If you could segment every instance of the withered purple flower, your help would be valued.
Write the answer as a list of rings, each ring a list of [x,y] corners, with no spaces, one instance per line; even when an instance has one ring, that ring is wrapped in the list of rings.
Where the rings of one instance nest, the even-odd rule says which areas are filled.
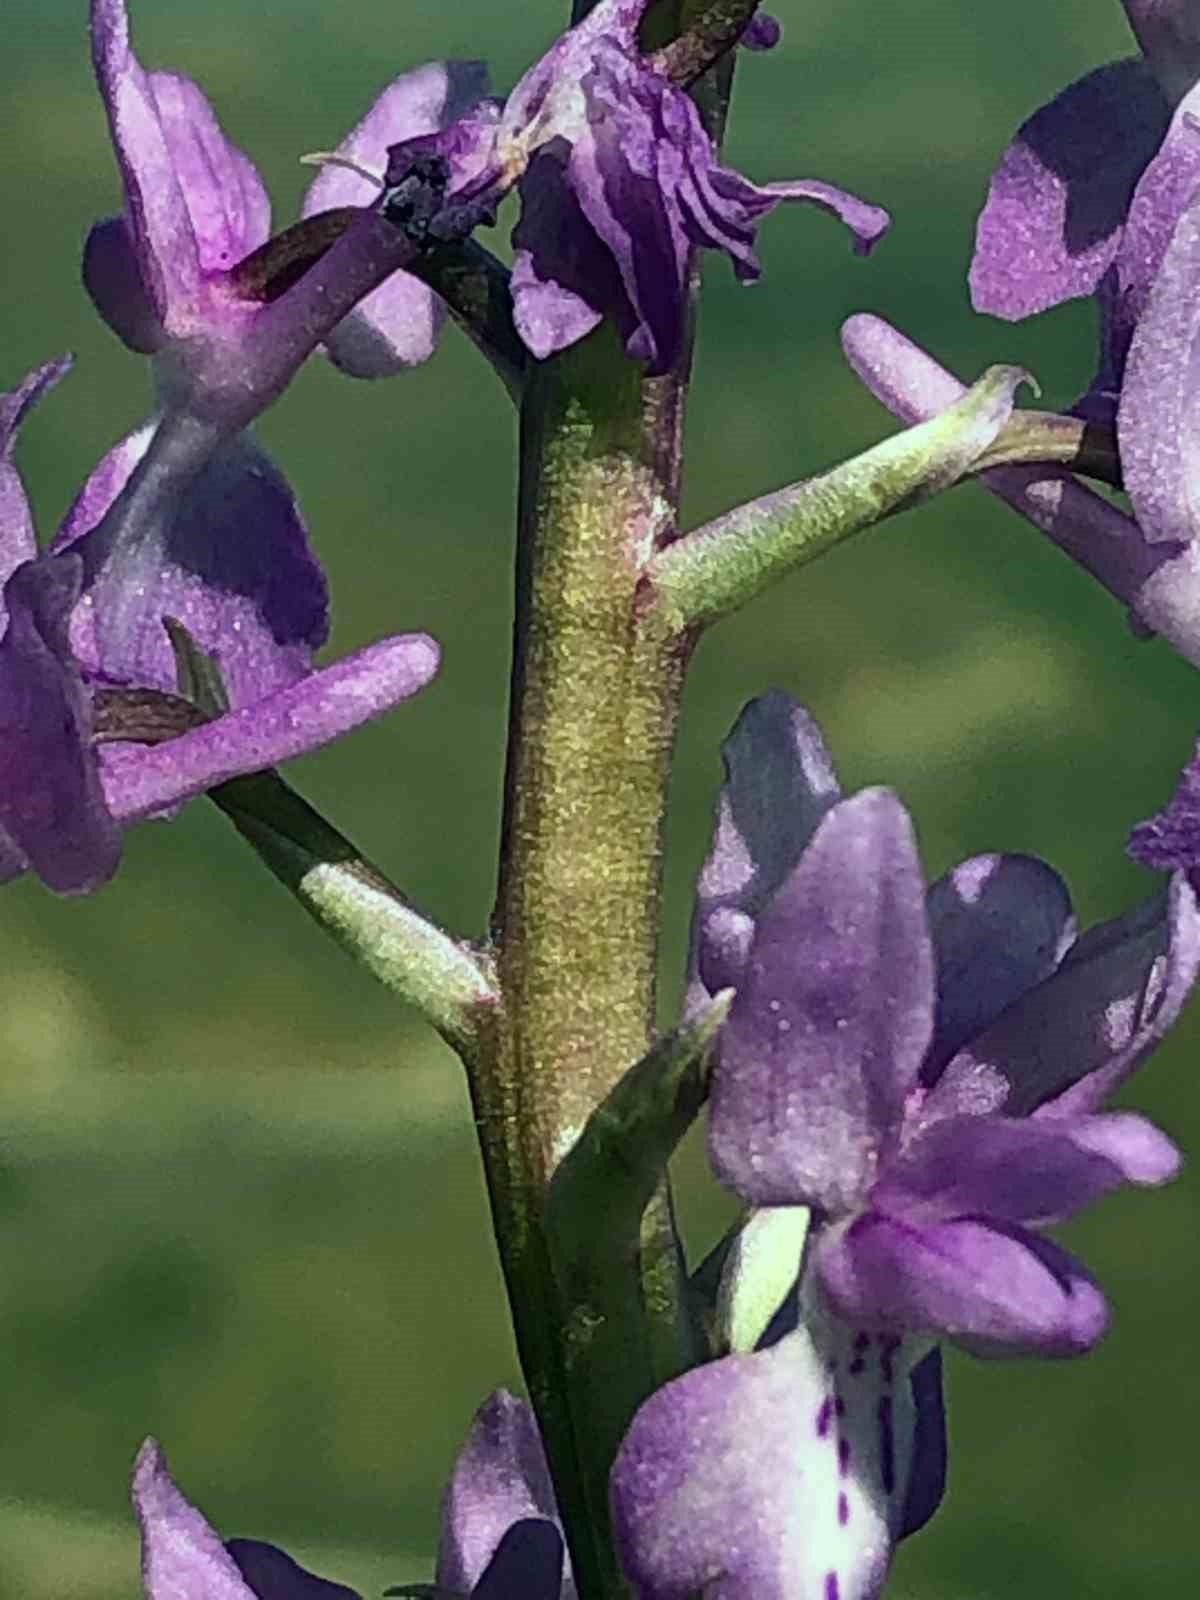
[[[1160,1184],[1178,1168],[1175,1146],[1141,1116],[1101,1108],[1172,1024],[1200,969],[1200,915],[1192,888],[1177,874],[1168,894],[1077,939],[1068,896],[1056,873],[1031,857],[989,855],[966,861],[925,892],[909,819],[886,789],[840,799],[819,733],[799,708],[777,693],[749,706],[726,747],[728,776],[697,911],[694,947],[699,982],[737,987],[719,1045],[711,1099],[710,1154],[717,1175],[755,1208],[806,1208],[812,1223],[800,1261],[799,1325],[768,1348],[734,1354],[689,1373],[652,1397],[636,1418],[614,1468],[613,1491],[623,1558],[640,1596],[662,1600],[702,1587],[722,1600],[856,1600],[879,1593],[894,1540],[929,1510],[930,1432],[918,1382],[932,1342],[948,1337],[978,1354],[1078,1355],[1096,1343],[1108,1319],[1103,1295],[1082,1266],[1039,1231],[1122,1183]],[[789,802],[772,814],[770,785]]]
[[[31,866],[56,891],[94,888],[114,871],[119,853],[119,826],[161,812],[235,775],[263,769],[327,742],[416,692],[436,671],[437,648],[426,635],[410,634],[386,639],[317,671],[311,658],[327,633],[327,588],[288,485],[251,443],[237,438],[219,447],[205,466],[156,504],[149,535],[129,552],[122,570],[134,589],[104,610],[113,590],[104,513],[123,489],[151,439],[149,428],[123,441],[100,463],[74,503],[48,551],[39,555],[28,505],[11,455],[19,425],[32,404],[67,369],[58,361],[36,371],[0,402],[0,723],[6,757],[0,777],[0,882]],[[94,748],[93,694],[110,687],[175,691],[177,670],[163,617],[179,620],[221,671],[230,709],[210,723],[153,747],[121,743]]]
[[[581,23],[564,34],[516,85],[496,123],[472,120],[472,136],[453,152],[444,138],[393,149],[388,183],[404,175],[414,155],[435,147],[451,164],[451,192],[495,198],[518,185],[523,209],[514,234],[513,300],[516,326],[532,354],[542,359],[580,340],[606,316],[613,318],[628,354],[657,374],[669,369],[682,347],[688,262],[697,246],[723,250],[742,280],[756,279],[761,269],[753,247],[757,224],[782,200],[815,202],[847,223],[860,250],[867,250],[888,226],[887,213],[817,179],[756,185],[721,164],[692,101],[641,53],[636,34],[647,0],[601,0]],[[774,43],[774,32],[765,19],[750,34],[760,48]],[[465,184],[460,169],[469,160],[473,173]]]

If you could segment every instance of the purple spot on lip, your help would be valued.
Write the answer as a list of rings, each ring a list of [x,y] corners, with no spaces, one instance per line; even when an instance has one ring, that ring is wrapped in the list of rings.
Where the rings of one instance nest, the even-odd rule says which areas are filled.
[[[834,1403],[830,1397],[826,1397],[817,1414],[815,1423],[817,1436],[821,1438],[826,1436],[830,1427],[834,1411]]]
[[[835,1401],[835,1413],[839,1418],[844,1417],[846,1409],[844,1400],[839,1395]]]
[[[901,1342],[897,1339],[892,1339],[881,1344],[880,1366],[881,1374],[885,1382],[889,1384],[893,1383],[895,1374],[894,1359]]]
[[[830,1572],[825,1576],[824,1591],[824,1600],[840,1600],[840,1586],[836,1572]]]
[[[839,1474],[845,1476],[848,1470],[851,1452],[850,1442],[842,1436],[838,1439],[837,1450]]]
[[[849,1364],[849,1375],[857,1377],[861,1375],[865,1369],[865,1359],[860,1355],[856,1355]]]
[[[845,1492],[839,1492],[837,1507],[837,1514],[839,1526],[846,1526],[849,1520],[849,1506],[848,1499]]]
[[[892,1401],[890,1396],[882,1396],[879,1402],[878,1415],[880,1434],[880,1443],[881,1481],[884,1492],[890,1496],[895,1490],[895,1462]]]

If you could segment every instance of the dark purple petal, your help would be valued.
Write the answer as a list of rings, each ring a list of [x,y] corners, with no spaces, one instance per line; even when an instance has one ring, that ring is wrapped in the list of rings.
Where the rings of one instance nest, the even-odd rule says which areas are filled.
[[[870,1186],[878,1160],[889,1151],[930,1038],[933,1006],[933,967],[924,909],[924,886],[910,822],[898,800],[886,790],[867,790],[834,806],[819,826],[803,857],[759,919],[753,950],[722,1034],[712,1090],[709,1151],[716,1175],[754,1205],[811,1204],[834,1216],[855,1207]]]
[[[487,68],[479,61],[431,62],[399,76],[378,96],[366,114],[337,147],[337,154],[384,178],[389,147],[418,136],[433,133],[461,117],[488,92]],[[443,303],[419,280],[400,271],[371,293],[333,330],[324,347],[338,369],[357,377],[383,377],[425,360],[432,354],[444,317]],[[323,168],[306,193],[301,214],[306,217],[337,207],[372,204],[380,190],[354,171],[332,164]]]
[[[731,1356],[691,1371],[654,1394],[637,1413],[617,1456],[611,1479],[614,1530],[619,1556],[640,1600],[682,1600],[701,1591],[708,1600],[870,1600],[881,1590],[907,1494],[914,1428],[912,1389],[906,1380],[912,1358],[895,1339],[880,1340],[822,1319],[814,1328],[803,1324],[765,1352]]]
[[[955,1338],[979,1354],[1075,1356],[1094,1346],[1105,1330],[1108,1311],[1100,1291],[1078,1263],[1056,1246],[1017,1226],[1006,1228],[968,1219],[922,1227],[871,1211],[843,1227],[825,1230],[814,1257],[818,1278],[836,1313],[852,1324],[874,1332]]]
[[[91,705],[68,644],[68,620],[79,593],[81,574],[77,558],[40,559],[23,564],[9,579],[4,591],[7,626],[0,643],[0,750],[4,750],[0,787],[0,853],[6,865],[29,864],[53,890],[78,893],[95,887],[112,875],[119,857],[119,834],[106,806],[91,744]]]
[[[1173,103],[1181,99],[1200,77],[1200,18],[1193,0],[1123,0],[1128,19],[1141,48],[1153,67],[1164,92]]]
[[[1056,974],[1021,998],[947,1067],[947,1076],[962,1062],[978,1063],[999,1074],[1010,1086],[1003,1110],[1012,1115],[1070,1116],[1095,1111],[1159,1041],[1177,1017],[1200,968],[1200,920],[1195,895],[1181,876],[1175,877],[1167,897],[1157,897],[1110,922],[1091,929],[1073,947]]]
[[[472,1600],[560,1600],[565,1549],[562,1534],[555,1523],[542,1518],[523,1518],[509,1527],[472,1592]]]
[[[929,1521],[940,1505],[945,1489],[947,1458],[946,1426],[942,1379],[942,1357],[940,1348],[936,1347],[911,1369],[910,1385],[915,1411],[911,1470],[898,1537],[905,1538],[919,1531]]]
[[[755,918],[798,862],[818,823],[840,796],[836,773],[817,724],[799,704],[782,691],[771,691],[745,705],[721,750],[726,776],[719,798],[712,843],[699,877],[693,925],[692,986],[704,980],[695,998],[698,1004],[724,986],[736,986]]]
[[[146,1600],[261,1600],[244,1580],[235,1561],[201,1513],[184,1498],[171,1479],[164,1456],[153,1438],[142,1445],[133,1470],[132,1497],[142,1536],[142,1578]]]
[[[1104,1153],[1100,1136],[1087,1146],[1073,1137],[1075,1123],[1052,1123],[995,1115],[966,1115],[945,1119],[924,1130],[898,1157],[887,1164],[871,1195],[872,1209],[918,1226],[972,1216],[988,1222],[1042,1224],[1063,1219],[1125,1182],[1125,1172]]]
[[[1200,356],[1200,312],[1194,290],[1200,265],[1200,203],[1193,197],[1174,228],[1130,348],[1118,417],[1118,432],[1125,486],[1146,537],[1152,541],[1194,542],[1200,534],[1200,500],[1197,496],[1195,462],[1200,415],[1195,394]],[[1200,132],[1192,119],[1181,126],[1180,138],[1189,148],[1179,161],[1190,168],[1192,191],[1200,180]],[[1191,103],[1200,111],[1200,88],[1184,104],[1178,115],[1183,119]]]
[[[248,705],[304,677],[311,669],[312,652],[324,642],[327,631],[327,589],[287,480],[247,436],[222,444],[177,495],[167,496],[158,528],[144,529],[138,543],[107,553],[88,532],[99,523],[149,444],[152,429],[144,429],[122,441],[97,467],[69,512],[52,548],[77,550],[91,566],[83,598],[72,619],[72,644],[87,674],[104,681],[174,691],[177,683],[175,661],[162,619],[170,615],[183,623],[203,650],[216,657],[233,707]],[[112,625],[119,593],[121,627]]]
[[[466,1595],[476,1588],[510,1528],[531,1518],[558,1523],[554,1491],[534,1415],[528,1404],[505,1390],[497,1390],[478,1410],[444,1493],[436,1579],[437,1586]],[[546,1535],[534,1534],[535,1547],[544,1549]],[[575,1593],[568,1574],[566,1595]]]
[[[1022,125],[994,174],[978,225],[970,281],[974,307],[1014,321],[1095,289],[1115,257],[1135,186],[1166,133],[1170,110],[1148,65],[1140,60],[1123,60],[1100,68],[1079,79]]]
[[[1175,791],[1165,808],[1154,817],[1137,825],[1130,834],[1129,853],[1144,865],[1157,870],[1194,869],[1200,866],[1200,744],[1182,773]]]
[[[921,1073],[926,1085],[935,1082],[947,1060],[969,1039],[983,1030],[1015,999],[1055,971],[1076,933],[1069,893],[1060,876],[1044,863],[1029,856],[992,854],[966,860],[931,886],[926,901],[937,975],[937,1003],[933,1043]]]
[[[259,1600],[361,1600],[356,1591],[308,1572],[282,1550],[268,1543],[247,1539],[226,1540],[226,1548],[253,1595]]]
[[[235,776],[271,767],[328,743],[414,694],[432,678],[437,667],[438,649],[427,635],[413,634],[386,639],[354,653],[261,700],[157,746],[109,745],[101,751],[101,773],[105,796],[113,816],[121,823],[137,821],[162,811]]]
[[[165,333],[157,312],[148,295],[139,267],[135,248],[125,217],[121,215],[103,219],[92,227],[85,242],[82,269],[83,282],[100,316],[128,348],[141,355],[153,355],[165,343]]]
[[[65,356],[32,370],[12,391],[0,392],[0,590],[17,567],[37,555],[37,544],[31,513],[21,480],[12,459],[20,427],[31,409],[69,370],[72,360]],[[0,633],[4,624],[3,598],[0,594]]]
[[[523,187],[521,216],[512,236],[514,255],[511,283],[514,319],[521,340],[536,358],[544,359],[584,337],[602,320],[601,306],[611,307],[623,326],[631,326],[633,317],[625,301],[620,277],[612,257],[598,250],[558,152],[544,149],[532,158]]]

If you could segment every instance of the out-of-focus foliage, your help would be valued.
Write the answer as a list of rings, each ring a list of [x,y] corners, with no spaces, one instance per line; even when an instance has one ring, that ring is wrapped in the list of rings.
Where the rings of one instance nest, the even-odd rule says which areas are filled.
[[[180,821],[135,833],[116,883],[86,903],[57,902],[32,882],[5,889],[0,914],[0,1591],[29,1600],[116,1600],[137,1590],[125,1474],[141,1434],[157,1431],[185,1488],[224,1530],[287,1540],[302,1558],[367,1592],[429,1572],[440,1481],[477,1400],[516,1373],[463,1088],[449,1054],[320,937],[209,808],[194,804]],[[820,718],[846,784],[891,782],[915,814],[931,872],[985,847],[1039,852],[1067,873],[1086,921],[1113,913],[1154,886],[1121,852],[1126,828],[1164,801],[1200,720],[1200,679],[1163,646],[1135,643],[1114,605],[1026,525],[972,487],[864,536],[710,635],[689,685],[669,841],[664,1013],[676,996],[690,881],[704,849],[721,736],[746,698],[778,683]],[[711,264],[690,419],[689,519],[693,522],[868,444],[893,426],[840,363],[835,329],[853,309],[886,314],[968,378],[997,358],[1027,364],[1052,405],[1069,403],[1091,373],[1091,313],[1078,306],[1014,329],[971,316],[964,286],[974,220],[992,162],[1019,121],[1073,75],[1130,48],[1117,0],[974,7],[943,0],[780,0],[782,48],[741,62],[728,148],[753,178],[819,175],[893,209],[896,228],[868,262],[852,259],[840,227],[808,208],[774,216],[763,229],[764,282],[748,290]],[[260,429],[297,490],[332,578],[338,652],[386,631],[425,627],[443,642],[439,683],[386,722],[292,769],[295,784],[456,931],[480,932],[490,904],[499,802],[509,627],[514,425],[505,395],[454,336],[428,368],[386,384],[356,385],[314,362]],[[1191,1600],[1199,1577],[1189,1492],[1200,1381],[1192,1358],[1200,1191],[1188,1173],[1168,1192],[1110,1200],[1072,1233],[1112,1294],[1116,1327],[1100,1353],[1074,1366],[950,1363],[952,1482],[946,1509],[900,1558],[896,1594],[963,1600],[1130,1594]],[[88,65],[83,0],[6,0],[0,94],[6,299],[1,383],[68,347],[79,365],[24,432],[21,460],[44,528],[52,527],[91,462],[144,412],[146,375],[93,315],[78,282],[79,247],[90,220],[116,207],[117,184]],[[290,218],[307,176],[294,157],[333,144],[391,73],[436,54],[487,55],[503,88],[559,26],[566,5],[302,0],[141,0],[132,9],[142,59],[196,75],[273,187],[279,224]],[[1138,1101],[1189,1149],[1200,1149],[1195,1019],[1137,1081]],[[697,1243],[716,1214],[698,1195],[696,1154],[683,1162]]]

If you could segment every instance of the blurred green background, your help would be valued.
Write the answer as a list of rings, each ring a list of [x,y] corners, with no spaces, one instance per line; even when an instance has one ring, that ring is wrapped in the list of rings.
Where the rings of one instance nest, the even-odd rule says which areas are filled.
[[[112,1600],[139,1592],[125,1476],[142,1434],[158,1433],[184,1486],[223,1531],[272,1537],[364,1593],[429,1574],[440,1484],[476,1402],[517,1375],[459,1072],[446,1049],[322,939],[210,808],[195,803],[178,822],[135,831],[116,882],[87,902],[57,901],[33,881],[4,890],[0,983],[0,1598]],[[677,994],[690,884],[705,844],[722,735],[745,699],[774,683],[802,698],[822,720],[848,787],[887,780],[913,809],[931,875],[980,848],[1036,851],[1066,872],[1085,922],[1114,914],[1154,886],[1122,853],[1125,830],[1164,801],[1196,731],[1196,676],[1163,645],[1135,643],[1118,608],[1032,530],[970,487],[857,540],[713,632],[699,653],[688,691],[670,830],[664,1006]],[[892,208],[896,227],[869,262],[852,259],[842,230],[811,208],[784,209],[762,229],[763,283],[739,289],[724,262],[710,261],[689,430],[689,522],[861,449],[891,426],[839,359],[837,324],[860,308],[887,314],[966,376],[999,358],[1027,364],[1052,405],[1069,403],[1090,373],[1091,311],[1075,306],[1014,329],[971,316],[964,287],[975,216],[992,162],[1018,121],[1072,76],[1130,48],[1117,0],[965,6],[950,0],[780,0],[784,46],[742,63],[727,153],[755,178],[820,175]],[[492,898],[506,691],[513,497],[513,419],[501,389],[453,333],[429,367],[387,385],[355,385],[314,360],[260,429],[296,487],[333,581],[337,654],[384,632],[423,627],[441,640],[446,664],[434,687],[385,721],[292,768],[289,776],[418,899],[459,932],[480,932]],[[1115,1329],[1096,1355],[1072,1365],[949,1362],[953,1470],[943,1514],[901,1553],[892,1592],[925,1600],[1132,1596],[1193,1600],[1200,1580],[1192,1506],[1200,1377],[1193,1355],[1200,1190],[1190,1172],[1163,1194],[1116,1197],[1069,1232],[1111,1293]],[[116,175],[88,65],[85,0],[5,0],[0,80],[0,208],[6,220],[3,384],[67,347],[79,365],[25,429],[20,460],[46,536],[94,459],[144,413],[148,375],[93,316],[77,278],[85,228],[117,205]],[[434,54],[485,55],[504,89],[559,26],[563,4],[136,0],[133,25],[142,60],[194,74],[269,181],[281,223],[293,216],[305,179],[297,155],[333,144],[389,76]],[[1188,1147],[1200,1145],[1196,1021],[1182,1027],[1136,1085],[1136,1099]],[[681,1165],[695,1236],[708,1217],[695,1150]]]

